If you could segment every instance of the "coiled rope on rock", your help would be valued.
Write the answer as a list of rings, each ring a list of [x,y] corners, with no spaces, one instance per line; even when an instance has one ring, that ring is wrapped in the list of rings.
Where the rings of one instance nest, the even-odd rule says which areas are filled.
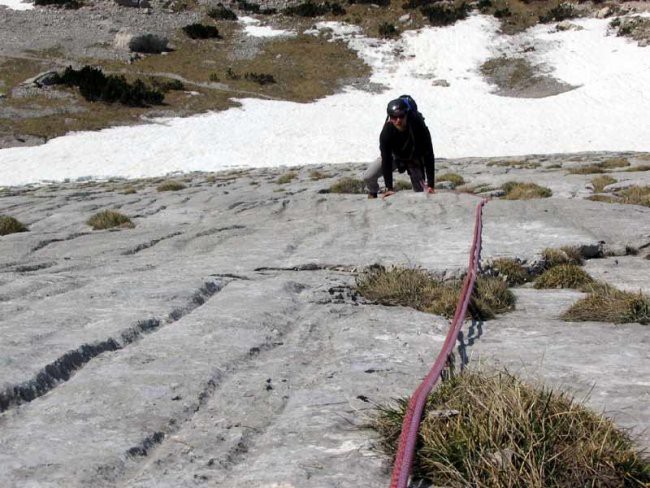
[[[470,254],[468,269],[452,321],[441,351],[429,372],[411,397],[403,420],[399,443],[392,474],[390,488],[407,488],[408,481],[413,461],[419,426],[423,410],[428,396],[440,377],[453,348],[463,323],[474,287],[478,272],[480,257],[482,237],[482,210],[488,199],[484,199],[477,205],[473,241]]]

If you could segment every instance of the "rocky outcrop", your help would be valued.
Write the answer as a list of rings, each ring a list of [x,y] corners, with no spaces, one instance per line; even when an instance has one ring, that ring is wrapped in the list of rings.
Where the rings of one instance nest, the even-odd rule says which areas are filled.
[[[113,44],[115,48],[128,50],[132,52],[152,54],[158,54],[168,50],[168,39],[153,33],[148,33],[136,34],[126,31],[121,31],[116,34],[115,39]]]

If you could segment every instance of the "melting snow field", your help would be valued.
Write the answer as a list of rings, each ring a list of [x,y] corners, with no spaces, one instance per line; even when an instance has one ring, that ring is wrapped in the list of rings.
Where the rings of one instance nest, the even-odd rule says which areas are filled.
[[[378,156],[378,138],[388,101],[406,92],[414,97],[432,132],[435,152],[438,157],[493,156],[611,150],[650,151],[650,48],[640,48],[633,41],[607,34],[608,20],[590,19],[575,20],[582,29],[557,32],[552,24],[539,25],[517,36],[498,36],[498,22],[492,17],[475,15],[453,26],[405,32],[399,40],[387,41],[365,37],[353,26],[329,22],[318,23],[314,32],[326,30],[334,38],[344,39],[372,69],[370,82],[384,87],[380,94],[348,87],[339,93],[308,104],[240,98],[241,107],[192,117],[155,119],[144,125],[69,134],[40,146],[0,150],[0,185],[15,185],[41,181],[110,176],[151,177],[178,171],[213,171],[233,167],[257,167],[370,161]],[[496,95],[478,71],[483,61],[503,55],[523,56],[547,74],[577,88],[546,98],[510,98]],[[284,33],[248,20],[244,23],[250,35],[275,36]]]

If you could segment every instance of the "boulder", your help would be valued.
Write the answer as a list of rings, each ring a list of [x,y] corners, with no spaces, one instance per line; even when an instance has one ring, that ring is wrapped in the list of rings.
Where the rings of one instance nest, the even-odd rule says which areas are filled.
[[[46,71],[24,81],[21,85],[32,85],[40,88],[41,87],[56,84],[59,74],[55,71]]]
[[[130,32],[121,31],[116,34],[114,41],[114,47],[121,49],[125,49],[133,52],[142,53],[158,54],[168,50],[168,39],[151,33],[137,34],[130,33]]]

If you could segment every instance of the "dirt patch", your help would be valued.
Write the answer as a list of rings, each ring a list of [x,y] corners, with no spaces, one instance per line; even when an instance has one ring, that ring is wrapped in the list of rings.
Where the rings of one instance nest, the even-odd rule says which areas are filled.
[[[535,66],[525,59],[503,56],[486,61],[481,67],[481,73],[486,77],[487,81],[496,86],[495,93],[501,96],[523,98],[543,98],[560,94],[578,88],[563,82],[541,72],[539,67]]]

